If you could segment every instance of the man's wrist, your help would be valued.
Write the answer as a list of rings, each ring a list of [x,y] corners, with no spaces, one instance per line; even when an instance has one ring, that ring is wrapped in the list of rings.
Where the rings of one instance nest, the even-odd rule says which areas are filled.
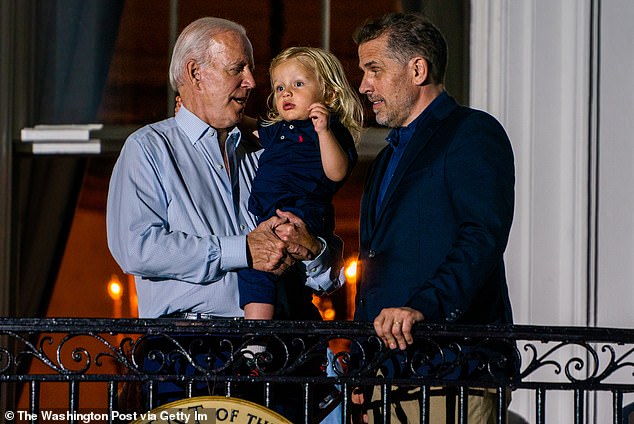
[[[326,247],[326,243],[323,239],[319,237],[314,238],[315,242],[314,243],[309,250],[310,250],[312,254],[313,252],[314,258],[316,258],[322,254]]]
[[[317,242],[319,246],[315,255],[313,259],[301,261],[306,265],[306,273],[308,277],[314,276],[320,274],[326,265],[326,263],[329,263],[329,258],[326,253],[328,250],[328,246],[325,240],[320,237],[316,237]]]

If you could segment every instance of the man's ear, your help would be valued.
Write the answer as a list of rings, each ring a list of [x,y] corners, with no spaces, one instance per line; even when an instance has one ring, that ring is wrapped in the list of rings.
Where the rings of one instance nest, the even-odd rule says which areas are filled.
[[[413,76],[413,80],[415,84],[420,86],[428,84],[430,82],[428,79],[429,76],[428,71],[428,63],[424,58],[420,57],[415,57],[417,58],[412,59],[411,64]]]
[[[189,60],[186,65],[187,70],[186,75],[187,81],[194,87],[198,87],[200,80],[200,66],[193,60]]]

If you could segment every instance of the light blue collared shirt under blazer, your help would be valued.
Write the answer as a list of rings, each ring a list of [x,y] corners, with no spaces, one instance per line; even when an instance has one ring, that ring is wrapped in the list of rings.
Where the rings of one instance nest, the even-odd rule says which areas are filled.
[[[256,218],[248,212],[248,200],[261,149],[248,149],[241,145],[241,133],[237,128],[229,133],[226,143],[226,151],[230,170],[228,174],[221,154],[216,131],[182,106],[176,116],[141,128],[129,136],[114,167],[110,183],[107,207],[107,223],[108,245],[113,256],[124,271],[135,276],[140,318],[153,318],[178,312],[199,312],[221,317],[243,317],[238,301],[237,269],[247,267],[246,234],[255,227]],[[307,263],[308,285],[313,288],[328,287],[331,283],[329,250],[325,249],[319,257]],[[337,274],[335,284],[340,285],[341,278]]]

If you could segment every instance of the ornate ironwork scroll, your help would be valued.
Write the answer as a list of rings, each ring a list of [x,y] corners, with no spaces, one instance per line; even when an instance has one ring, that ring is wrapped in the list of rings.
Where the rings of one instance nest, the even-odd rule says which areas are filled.
[[[564,388],[613,389],[634,386],[634,330],[538,327],[526,326],[489,327],[420,325],[415,331],[415,343],[405,352],[386,349],[369,324],[346,322],[266,322],[234,320],[197,321],[165,320],[17,319],[0,318],[0,381],[36,380],[141,380],[158,377],[162,379],[252,378],[282,382],[284,378],[320,380],[326,378],[324,373],[315,373],[315,369],[324,370],[330,366],[330,380],[355,383],[375,381],[379,369],[385,378],[455,384],[472,381],[485,386],[534,387],[541,384]],[[334,349],[334,355],[326,355],[329,347]],[[254,352],[252,346],[265,346]]]

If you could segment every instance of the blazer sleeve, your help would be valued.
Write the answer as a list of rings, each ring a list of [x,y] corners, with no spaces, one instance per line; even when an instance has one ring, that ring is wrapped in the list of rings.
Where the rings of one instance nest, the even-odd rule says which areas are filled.
[[[502,126],[488,114],[479,111],[471,114],[460,123],[444,157],[445,183],[454,219],[455,236],[447,255],[431,278],[423,282],[419,288],[413,291],[406,305],[422,312],[428,320],[437,322],[458,320],[472,305],[473,300],[482,295],[481,290],[502,262],[503,254],[506,247],[513,217],[514,199],[514,160],[510,142]]]

